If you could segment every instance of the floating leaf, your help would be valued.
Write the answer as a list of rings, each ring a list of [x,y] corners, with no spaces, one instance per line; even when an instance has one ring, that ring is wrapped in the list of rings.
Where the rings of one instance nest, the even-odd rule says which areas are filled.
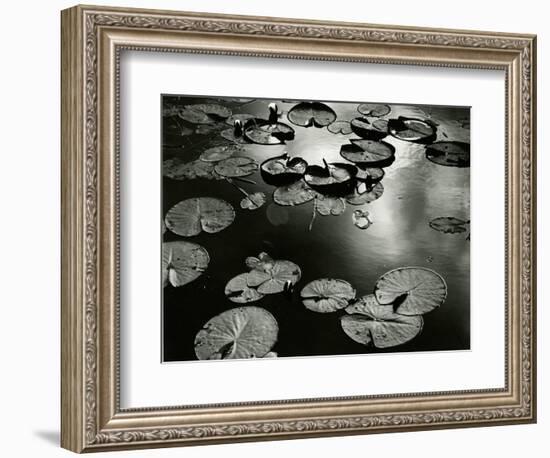
[[[355,226],[362,230],[368,229],[373,223],[371,219],[370,218],[370,214],[369,212],[365,210],[358,209],[353,212],[353,221]]]
[[[387,119],[377,119],[371,123],[372,128],[382,133],[388,134],[388,123],[389,123]]]
[[[434,143],[426,147],[426,157],[431,161],[439,165],[455,167],[470,167],[470,145],[467,143],[452,141],[443,141],[441,142]]]
[[[421,143],[429,143],[436,139],[437,133],[437,129],[433,123],[429,121],[413,118],[400,117],[396,119],[392,119],[388,121],[388,129],[390,134],[396,138],[407,141]]]
[[[172,158],[164,161],[163,164],[163,175],[171,179],[180,180],[201,178],[210,179],[216,179],[218,180],[222,178],[214,171],[214,164],[205,162],[199,159],[189,162],[184,162],[178,158]]]
[[[321,215],[326,216],[330,215],[337,216],[341,214],[345,211],[346,205],[345,200],[341,198],[337,197],[332,197],[320,195],[316,197],[315,204],[316,211]]]
[[[235,121],[238,120],[244,125],[248,120],[256,118],[255,117],[255,115],[244,113],[237,113],[239,114],[234,114],[229,117],[225,120],[225,123],[229,125],[234,126]]]
[[[335,134],[340,134],[347,135],[352,133],[352,130],[351,125],[349,121],[335,121],[327,127],[328,131]]]
[[[214,169],[219,175],[230,178],[248,176],[252,174],[257,170],[258,166],[257,162],[253,158],[242,156],[234,156],[219,162],[215,165]]]
[[[375,292],[376,298],[381,305],[393,304],[395,312],[404,315],[418,315],[426,313],[440,306],[445,300],[447,293],[447,285],[441,276],[432,270],[421,267],[402,267],[390,271],[381,276],[376,283]]]
[[[277,341],[278,333],[278,325],[273,315],[263,308],[247,306],[228,310],[209,320],[197,334],[195,338],[195,352],[199,360],[262,358],[269,352]]]
[[[460,219],[452,217],[437,217],[429,222],[429,226],[433,229],[443,233],[462,233],[467,231],[467,225],[469,225],[469,221],[464,221]]]
[[[301,276],[301,270],[295,263],[285,260],[275,260],[271,263],[262,263],[262,267],[252,269],[248,274],[247,280],[250,287],[257,288],[258,292],[262,294],[276,294],[284,291],[298,282]]]
[[[256,119],[251,119],[246,122],[244,129],[244,137],[248,140],[254,143],[264,145],[273,145],[285,143],[285,141],[293,139],[295,134],[294,129],[286,124],[279,122],[272,123],[266,120]]]
[[[308,165],[306,161],[298,157],[290,157],[286,152],[283,155],[268,159],[260,165],[260,170],[263,178],[266,183],[274,185],[280,185],[290,183],[296,181],[301,178],[304,174]]]
[[[384,190],[383,184],[380,181],[373,186],[368,186],[364,183],[356,187],[353,194],[346,196],[346,200],[349,204],[354,205],[361,205],[370,203],[376,200],[383,194]]]
[[[321,127],[328,126],[336,120],[336,113],[328,105],[318,102],[300,102],[289,110],[287,117],[293,124],[304,127],[311,127],[309,126]]]
[[[314,199],[317,193],[309,187],[302,179],[296,182],[286,186],[279,187],[274,191],[273,200],[278,204],[284,206],[293,206],[302,204],[310,201]]]
[[[377,167],[382,167],[390,164],[394,160],[395,148],[391,144],[381,141],[376,141],[364,139],[360,140],[350,139],[351,145],[342,145],[340,152],[341,156],[350,161],[364,166]]]
[[[404,316],[393,312],[392,307],[379,305],[375,297],[371,294],[360,299],[355,303],[345,308],[348,314],[352,314],[341,317],[341,326],[345,333],[353,340],[364,345],[368,345],[372,343],[376,348],[388,348],[403,344],[411,340],[421,332],[423,325],[423,320],[421,316]]]
[[[206,269],[209,263],[209,256],[207,251],[202,247],[194,243],[183,241],[175,241],[162,244],[162,265],[164,286],[170,284],[175,287],[179,287],[191,282],[200,276]]]
[[[242,209],[254,210],[259,208],[263,206],[266,202],[266,195],[262,192],[257,192],[255,193],[249,194],[241,200],[240,205]]]
[[[225,294],[230,301],[237,303],[246,303],[256,301],[262,298],[263,294],[259,293],[257,289],[251,288],[248,284],[248,273],[243,273],[231,279],[227,284],[225,288]]]
[[[357,172],[357,168],[349,164],[339,163],[327,163],[323,159],[324,167],[316,165],[308,166],[303,180],[312,188],[321,193],[329,193],[335,195],[344,195],[348,193],[353,184],[354,178]]]
[[[358,167],[357,176],[356,174],[356,179],[360,181],[364,181],[368,183],[375,183],[379,181],[384,177],[385,173],[382,168],[374,168],[370,167],[364,168]]]
[[[249,143],[247,139],[242,135],[242,133],[237,135],[234,128],[224,129],[220,134],[221,136],[227,140],[240,144],[247,144]]]
[[[166,225],[173,233],[183,236],[194,236],[199,234],[203,231],[207,233],[216,233],[228,227],[233,221],[235,217],[235,212],[232,206],[226,201],[219,199],[207,197],[197,197],[184,200],[173,206],[168,212],[165,219]]]
[[[229,117],[232,113],[231,109],[218,104],[197,104],[193,105],[186,105],[185,109],[202,112],[211,117],[225,119]]]
[[[217,123],[218,124],[199,124],[195,129],[195,133],[199,135],[208,135],[220,131],[222,127],[220,127],[225,125],[221,124]]]
[[[343,280],[327,278],[322,278],[308,283],[302,290],[300,294],[305,307],[310,310],[321,313],[329,313],[346,307],[349,303],[356,295],[355,289],[347,282]]]
[[[358,106],[357,111],[365,116],[376,117],[380,117],[389,114],[391,110],[390,106],[383,104],[363,103]]]
[[[194,124],[208,124],[216,122],[204,112],[200,110],[189,107],[184,107],[179,111],[178,116],[187,122]]]
[[[228,158],[243,151],[241,147],[237,145],[232,144],[230,145],[225,145],[213,147],[206,150],[200,155],[200,159],[205,162],[218,162]]]
[[[387,131],[381,130],[374,127],[366,117],[357,117],[352,120],[350,124],[352,131],[361,138],[365,139],[376,140],[374,141],[380,140],[388,135]]]

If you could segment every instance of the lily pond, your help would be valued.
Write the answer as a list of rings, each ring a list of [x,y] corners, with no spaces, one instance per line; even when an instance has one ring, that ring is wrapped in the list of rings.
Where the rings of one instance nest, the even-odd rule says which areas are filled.
[[[394,352],[460,350],[470,349],[470,107],[460,107],[374,103],[162,95],[162,283],[163,362],[278,357],[303,357]]]

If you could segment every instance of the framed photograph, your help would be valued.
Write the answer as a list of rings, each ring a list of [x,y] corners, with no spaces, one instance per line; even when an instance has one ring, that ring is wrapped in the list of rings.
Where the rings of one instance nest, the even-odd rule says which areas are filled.
[[[62,447],[79,452],[534,422],[536,418],[535,230],[536,38],[526,35],[84,6],[62,11]]]

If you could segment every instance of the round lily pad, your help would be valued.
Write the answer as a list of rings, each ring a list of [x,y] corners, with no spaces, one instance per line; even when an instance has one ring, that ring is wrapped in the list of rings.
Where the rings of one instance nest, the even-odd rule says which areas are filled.
[[[361,168],[363,167],[358,167],[356,178],[359,181],[363,181],[369,183],[375,183],[379,181],[384,177],[385,173],[382,168],[373,167],[369,167]]]
[[[341,326],[345,333],[353,340],[364,345],[373,345],[378,348],[388,348],[403,344],[411,340],[419,334],[422,330],[423,324],[423,320],[421,316],[405,316],[394,313],[391,306],[385,306],[378,304],[375,297],[371,294],[360,299],[356,302],[346,308],[346,312],[350,314],[341,317]]]
[[[271,351],[278,338],[278,325],[273,315],[263,308],[252,306],[247,306],[228,310],[209,320],[197,334],[195,338],[195,352],[199,360],[226,359],[238,359],[261,358]]]
[[[364,139],[376,140],[380,140],[388,135],[389,132],[375,128],[371,122],[365,117],[357,117],[352,120],[350,124],[352,130],[355,134]]]
[[[217,118],[225,119],[231,116],[232,112],[230,108],[217,104],[196,104],[194,105],[187,105],[185,108],[189,110],[192,110],[201,112],[212,117]]]
[[[242,153],[242,148],[237,145],[232,144],[230,145],[225,145],[217,146],[210,148],[206,150],[200,155],[200,159],[205,162],[218,162],[231,157],[235,154]]]
[[[212,123],[215,121],[204,112],[204,111],[196,109],[192,107],[184,107],[179,111],[178,116],[187,122],[193,124],[207,124]]]
[[[254,210],[259,208],[263,206],[266,202],[266,197],[265,193],[261,192],[257,192],[255,193],[249,194],[241,200],[240,205],[242,209]]]
[[[465,221],[457,218],[451,217],[437,217],[429,222],[429,226],[433,229],[443,233],[462,233],[467,231],[467,227],[466,227],[469,223],[469,221]]]
[[[278,204],[284,206],[293,206],[302,204],[310,201],[314,199],[317,193],[307,185],[302,179],[296,182],[286,186],[278,187],[273,194],[273,200]]]
[[[337,134],[348,135],[352,133],[352,130],[351,125],[349,121],[336,121],[327,126],[327,130],[332,133]]]
[[[283,155],[271,158],[263,162],[260,166],[261,175],[266,183],[274,185],[280,185],[294,182],[301,178],[305,172],[308,164],[304,159],[297,157],[291,157],[286,153]]]
[[[198,278],[206,269],[209,263],[209,257],[208,253],[202,246],[186,241],[175,241],[162,244],[162,260],[163,282],[165,287],[169,284],[175,287],[179,287],[187,284]]]
[[[244,129],[244,137],[248,140],[254,143],[264,145],[275,145],[285,143],[285,141],[292,140],[295,134],[294,129],[286,124],[279,122],[272,123],[266,120],[256,119],[251,119],[246,122]]]
[[[419,143],[431,143],[437,137],[437,129],[433,123],[425,120],[413,118],[400,117],[396,119],[392,119],[388,121],[388,129],[390,134],[394,137],[402,140]]]
[[[349,204],[354,205],[361,205],[370,203],[378,199],[383,194],[384,190],[383,184],[380,181],[373,186],[368,186],[364,183],[363,183],[355,188],[353,193],[347,196],[346,195],[346,200]]]
[[[219,162],[215,165],[214,170],[220,175],[227,178],[242,177],[248,176],[254,173],[259,168],[257,163],[253,158],[242,156],[233,156]]]
[[[165,223],[169,230],[178,235],[189,237],[197,235],[203,231],[207,233],[217,233],[229,226],[233,221],[235,217],[235,212],[232,206],[227,202],[221,199],[206,197],[197,197],[184,200],[173,206],[168,212],[165,218]]]
[[[376,141],[365,139],[360,140],[352,139],[351,141],[351,145],[343,145],[340,152],[341,156],[350,161],[364,166],[377,167],[388,165],[394,160],[395,148],[391,144],[381,141]]]
[[[381,276],[377,281],[374,292],[377,300],[381,305],[386,305],[393,304],[393,308],[396,313],[403,315],[420,315],[429,312],[438,307],[445,301],[447,293],[447,286],[444,280],[439,274],[432,270],[422,267],[402,267],[390,271]]]
[[[239,144],[249,144],[249,141],[242,134],[236,134],[235,129],[236,128],[231,128],[221,131],[220,135],[225,139],[233,142]]]
[[[256,118],[255,117],[255,115],[243,113],[237,113],[239,114],[234,114],[228,117],[225,121],[225,123],[231,126],[234,126],[235,120],[239,120],[244,125],[248,120]]]
[[[290,109],[287,116],[288,118],[293,124],[304,127],[311,127],[309,126],[321,127],[328,126],[336,120],[336,113],[326,104],[318,102],[301,102]]]
[[[324,194],[339,195],[345,195],[351,190],[357,170],[354,165],[342,163],[326,163],[324,160],[324,167],[313,165],[307,167],[304,180],[310,187],[319,192]]]
[[[322,278],[308,283],[302,290],[300,294],[305,307],[313,312],[326,313],[332,312],[347,307],[350,301],[356,297],[356,290],[346,281],[338,279]]]
[[[374,121],[373,121],[371,125],[373,129],[374,129],[383,133],[387,135],[388,133],[388,123],[389,123],[387,119],[378,119]]]
[[[376,117],[380,117],[389,114],[391,110],[390,106],[384,104],[364,103],[358,106],[357,111],[365,116]]]
[[[431,161],[439,165],[454,167],[470,167],[470,146],[468,143],[452,141],[443,141],[441,142],[434,143],[426,147],[426,157]]]
[[[356,227],[362,230],[368,229],[374,222],[370,219],[370,213],[366,210],[358,209],[354,211],[352,216],[354,224]]]
[[[274,294],[282,292],[287,288],[292,286],[298,282],[301,277],[301,270],[295,263],[285,260],[276,260],[266,268],[256,268],[250,271],[247,276],[248,286],[255,288],[262,294]]]
[[[181,180],[202,178],[207,179],[222,179],[219,175],[214,172],[214,164],[212,163],[205,162],[199,159],[189,162],[185,162],[176,157],[176,158],[167,159],[163,163],[163,175],[174,180]]]
[[[346,203],[344,199],[337,197],[333,197],[320,195],[315,198],[315,208],[318,213],[323,216],[334,215],[332,216],[337,216],[341,214],[345,211],[346,207]]]
[[[259,293],[257,289],[253,288],[248,285],[248,273],[243,273],[231,279],[226,285],[225,290],[225,294],[230,301],[237,303],[246,303],[256,301],[262,298],[263,294]]]

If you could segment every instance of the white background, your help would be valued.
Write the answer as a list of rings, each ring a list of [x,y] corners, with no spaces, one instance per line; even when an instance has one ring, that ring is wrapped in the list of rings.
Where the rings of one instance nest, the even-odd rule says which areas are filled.
[[[56,0],[47,2],[15,2],[3,5],[1,86],[0,184],[2,217],[0,255],[2,270],[0,332],[2,363],[0,393],[2,455],[13,457],[26,456],[54,457],[70,455],[58,447],[59,397],[59,10],[72,4]],[[242,457],[315,455],[324,457],[350,455],[428,457],[473,457],[488,453],[498,457],[527,456],[539,457],[547,454],[550,425],[546,392],[548,359],[546,331],[550,329],[549,315],[544,308],[547,297],[548,268],[544,252],[548,243],[541,235],[548,230],[548,207],[542,208],[549,187],[542,178],[550,163],[543,153],[550,146],[542,133],[539,137],[539,284],[539,424],[532,425],[455,430],[264,443],[237,444],[186,449],[123,452],[118,455],[209,457],[238,455]],[[539,39],[539,132],[549,121],[550,100],[544,83],[549,77],[546,44],[550,38],[547,23],[549,15],[542,2],[525,0],[520,3],[500,1],[484,2],[464,0],[460,2],[423,1],[363,2],[344,0],[336,2],[301,2],[281,0],[270,2],[243,0],[238,2],[216,1],[119,1],[119,5],[354,21],[422,26],[434,26],[538,33]]]
[[[122,234],[121,239],[121,407],[141,407],[269,400],[500,388],[504,386],[504,201],[504,72],[479,70],[337,63],[283,60],[134,52],[121,58],[121,209]],[[160,247],[158,219],[150,216],[160,214],[161,188],[160,129],[150,129],[158,125],[160,117],[159,94],[183,92],[208,95],[231,94],[258,97],[377,101],[471,106],[471,142],[477,153],[472,156],[471,179],[472,196],[471,209],[472,228],[471,265],[471,351],[438,352],[306,358],[271,358],[252,361],[211,361],[159,364],[161,336],[159,283]],[[486,186],[487,170],[494,170],[490,187]],[[266,85],[266,81],[292,81],[291,85],[284,84]],[[224,379],[224,390],[219,390],[219,381]],[[408,377],[395,377],[405,372]]]

